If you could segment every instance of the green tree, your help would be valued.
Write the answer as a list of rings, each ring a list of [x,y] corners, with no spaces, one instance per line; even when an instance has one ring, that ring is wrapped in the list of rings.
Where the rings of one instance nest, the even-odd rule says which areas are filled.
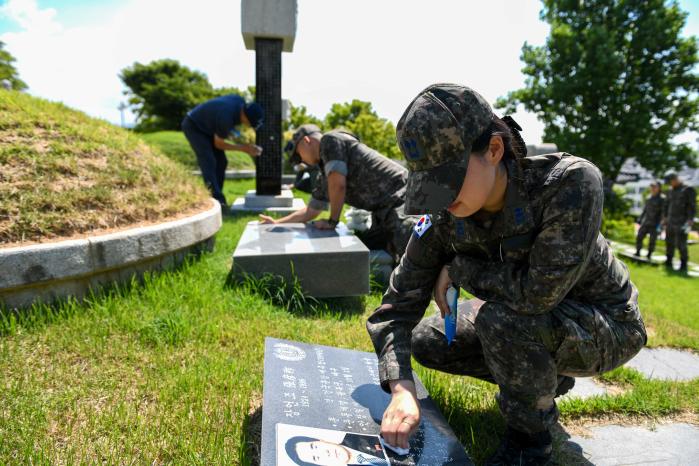
[[[290,102],[289,107],[290,119],[282,121],[282,127],[284,132],[293,130],[304,124],[314,124],[322,128],[323,122],[318,118],[310,114],[305,106],[297,106]],[[291,139],[291,133],[288,138]]]
[[[370,102],[355,99],[348,103],[336,103],[331,106],[331,110],[324,119],[323,128],[326,131],[336,128],[342,127],[356,134],[366,144],[386,156],[392,158],[401,158],[401,153],[397,144],[394,125],[387,119],[379,117],[372,107]]]
[[[233,87],[213,88],[205,74],[191,69],[172,59],[163,59],[144,64],[137,63],[122,70],[119,77],[128,89],[125,93],[128,97],[138,121],[136,129],[142,131],[179,130],[181,122],[187,112],[199,104],[214,97],[230,94],[238,94],[249,100],[254,96],[255,88],[251,86],[244,90]]]
[[[512,112],[521,104],[545,123],[544,139],[557,144],[560,149],[589,159],[596,163],[609,179],[615,179],[626,158],[634,157],[645,167],[657,173],[685,164],[694,164],[696,155],[689,145],[674,143],[675,136],[689,130],[697,130],[699,78],[696,73],[697,55],[697,38],[679,36],[688,16],[675,1],[651,0],[544,0],[541,17],[552,26],[546,45],[539,47],[524,44],[521,58],[524,62],[525,86],[498,100],[496,106]]]
[[[0,81],[6,80],[10,82],[12,89],[17,90],[23,90],[27,89],[27,85],[19,77],[18,73],[13,64],[15,59],[8,51],[4,50],[5,44],[0,40]]]

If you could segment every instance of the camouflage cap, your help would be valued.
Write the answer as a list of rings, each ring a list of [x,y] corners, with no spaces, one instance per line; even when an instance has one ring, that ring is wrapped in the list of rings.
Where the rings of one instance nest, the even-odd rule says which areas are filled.
[[[303,137],[308,136],[312,134],[321,132],[320,128],[314,124],[304,124],[297,128],[293,135],[291,140],[287,144],[284,149],[287,154],[288,154],[289,160],[292,165],[296,165],[302,162],[300,155],[296,151],[298,143]]]
[[[463,183],[473,142],[488,128],[494,116],[491,107],[481,95],[467,87],[454,84],[435,84],[422,91],[410,104],[399,121],[397,127],[397,138],[399,146],[405,157],[409,171],[405,208],[407,214],[435,213],[449,206],[457,196]]]

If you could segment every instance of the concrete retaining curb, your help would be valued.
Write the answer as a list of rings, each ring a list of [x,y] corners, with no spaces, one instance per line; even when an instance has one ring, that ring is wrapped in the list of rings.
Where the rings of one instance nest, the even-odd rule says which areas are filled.
[[[0,303],[10,308],[20,308],[29,306],[36,301],[49,302],[69,296],[83,297],[91,287],[130,280],[134,276],[150,270],[160,270],[173,267],[181,263],[188,254],[209,250],[213,247],[213,237],[222,225],[220,204],[211,198],[212,206],[206,211],[187,218],[88,238],[19,247],[0,249]]]

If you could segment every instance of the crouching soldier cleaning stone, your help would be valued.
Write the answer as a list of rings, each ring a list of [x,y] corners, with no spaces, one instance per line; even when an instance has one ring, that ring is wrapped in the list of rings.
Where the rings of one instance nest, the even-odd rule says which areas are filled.
[[[344,203],[372,212],[372,227],[358,237],[371,249],[386,249],[397,261],[401,257],[412,231],[415,219],[404,214],[403,209],[407,172],[405,168],[362,143],[352,134],[339,129],[323,134],[317,125],[307,124],[299,127],[294,134],[289,148],[290,162],[294,165],[302,162],[309,167],[320,166],[319,174],[308,206],[280,219],[260,215],[262,222],[273,223],[306,222],[315,218],[330,206],[330,219],[315,221],[314,226],[321,229],[334,229],[338,223]]]
[[[594,376],[617,367],[631,359],[646,344],[646,333],[637,302],[637,291],[624,264],[615,258],[600,231],[603,202],[602,176],[597,168],[586,160],[562,152],[525,158],[526,148],[512,117],[497,118],[483,97],[468,87],[441,83],[424,89],[411,103],[397,125],[397,137],[409,169],[405,211],[410,214],[425,213],[411,237],[398,267],[394,271],[380,307],[368,318],[367,327],[379,359],[379,375],[382,388],[393,395],[382,419],[381,432],[387,443],[404,448],[421,419],[411,372],[411,355],[424,366],[453,374],[466,375],[496,383],[500,389],[497,400],[507,426],[500,449],[485,463],[491,465],[540,465],[550,463],[552,452],[551,428],[557,422],[558,412],[554,398],[572,388],[574,377]],[[446,340],[443,316],[450,312],[444,296],[451,285],[465,289],[484,302],[457,315],[456,333],[450,345]],[[421,320],[433,294],[441,313]]]

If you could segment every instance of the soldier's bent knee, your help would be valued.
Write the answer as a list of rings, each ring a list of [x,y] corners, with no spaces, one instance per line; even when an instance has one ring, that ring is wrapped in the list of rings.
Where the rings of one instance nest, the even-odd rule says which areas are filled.
[[[507,315],[511,315],[512,311],[505,305],[493,302],[485,302],[480,308],[474,323],[476,331],[478,335],[487,334],[496,330],[496,329],[501,330],[505,326],[509,326],[510,320]]]
[[[429,319],[425,319],[418,324],[413,330],[411,340],[411,351],[414,358],[422,365],[429,368],[436,368],[438,365],[438,351],[436,348],[434,330],[430,324],[428,323]]]

